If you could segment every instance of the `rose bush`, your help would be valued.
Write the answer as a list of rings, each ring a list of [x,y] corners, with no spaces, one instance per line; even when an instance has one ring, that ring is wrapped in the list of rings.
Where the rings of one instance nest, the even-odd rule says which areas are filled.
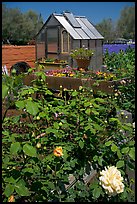
[[[52,91],[47,88],[46,81],[46,75],[42,72],[36,72],[37,78],[30,86],[22,86],[18,90],[16,97],[15,106],[20,114],[11,117],[3,116],[2,131],[2,199],[4,203],[10,200],[17,202],[95,202],[117,202],[126,201],[134,195],[131,189],[132,180],[130,180],[126,169],[134,170],[135,152],[134,130],[131,123],[122,123],[117,116],[116,111],[121,109],[117,103],[115,97],[106,93],[98,92],[94,93],[92,89],[86,88],[81,86],[78,91],[60,88],[59,96],[54,95]],[[114,173],[114,179],[110,184],[113,188],[116,194],[115,196],[108,196],[105,189],[100,184],[100,173],[108,166],[113,166],[117,168],[123,178],[122,182],[124,186],[121,191],[115,190],[117,186]],[[3,86],[2,95],[4,101],[9,93],[9,86]],[[87,175],[91,176],[90,180],[86,184]],[[17,79],[12,77],[8,81]],[[68,92],[69,94],[69,100],[66,98]]]

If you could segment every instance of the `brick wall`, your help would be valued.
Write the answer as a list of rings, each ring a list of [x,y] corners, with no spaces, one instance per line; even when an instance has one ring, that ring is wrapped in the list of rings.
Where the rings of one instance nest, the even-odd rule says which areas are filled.
[[[8,70],[8,73],[10,69],[12,65],[13,65],[17,62],[21,61],[25,61],[26,62],[33,68],[35,67],[35,58],[36,60],[35,53],[35,45],[21,46],[3,45],[2,48],[2,66],[6,65],[6,66]]]

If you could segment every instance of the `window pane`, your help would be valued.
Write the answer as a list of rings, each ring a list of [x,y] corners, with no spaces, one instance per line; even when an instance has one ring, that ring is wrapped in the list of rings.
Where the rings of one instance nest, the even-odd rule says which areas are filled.
[[[47,51],[50,52],[57,52],[58,50],[58,29],[54,28],[48,28],[47,31]]]
[[[63,50],[61,51],[65,52],[68,52],[69,51],[68,46],[68,33],[65,31],[63,31],[62,34],[63,46]]]

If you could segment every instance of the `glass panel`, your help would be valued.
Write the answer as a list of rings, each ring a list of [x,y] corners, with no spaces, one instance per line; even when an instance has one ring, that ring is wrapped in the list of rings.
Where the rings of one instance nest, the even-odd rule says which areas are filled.
[[[103,39],[103,37],[96,29],[86,18],[81,18],[82,21],[90,30],[96,37],[97,38]]]
[[[81,20],[80,18],[76,18],[77,20],[80,24],[82,28],[91,39],[96,39],[96,37],[89,29]]]
[[[73,45],[72,49],[75,49],[80,48],[80,40],[73,40]]]
[[[37,37],[36,40],[36,58],[37,60],[45,57],[45,33],[41,32],[40,32]]]
[[[82,47],[84,48],[88,48],[88,40],[82,40]]]
[[[81,27],[75,18],[72,13],[64,13],[64,17],[65,15],[73,27],[78,28],[80,28]]]
[[[67,31],[63,31],[62,34],[62,52],[68,52],[69,50],[69,46],[68,48],[69,45],[68,38],[69,40],[68,36],[69,38]]]
[[[75,28],[75,29],[79,34],[82,38],[83,39],[90,39],[89,36],[87,36],[85,32],[80,28]]]
[[[56,28],[48,28],[47,31],[47,52],[57,52],[58,50],[58,29]]]
[[[37,54],[37,60],[45,57],[45,42],[40,42],[42,43],[37,43],[36,47],[37,46],[36,52]]]
[[[64,17],[65,16],[55,16],[56,18],[67,31],[69,33],[70,33],[71,36],[75,39],[83,39],[81,37],[75,30],[68,22]]]

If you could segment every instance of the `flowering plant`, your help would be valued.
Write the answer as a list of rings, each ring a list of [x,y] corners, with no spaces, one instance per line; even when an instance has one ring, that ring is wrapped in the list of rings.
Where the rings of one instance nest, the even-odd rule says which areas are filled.
[[[76,49],[71,51],[70,56],[75,59],[86,59],[90,60],[94,53],[93,50],[90,49],[90,50],[86,48],[78,48]]]
[[[59,92],[57,97],[47,88],[46,81],[46,76],[44,72],[36,72],[37,79],[33,81],[31,86],[23,86],[17,93],[17,99],[15,103],[15,114],[9,117],[8,106],[3,110],[2,127],[2,172],[3,176],[2,181],[2,196],[3,202],[90,202],[126,202],[135,195],[131,188],[134,181],[127,173],[128,169],[134,171],[135,157],[135,130],[130,123],[127,123],[128,119],[123,110],[119,116],[115,112],[121,108],[116,102],[116,97],[112,95],[95,92],[88,87],[80,86],[78,90],[68,90],[60,86]],[[7,81],[3,77],[2,94],[3,104],[10,90],[14,87],[12,82],[9,87]],[[16,82],[16,77],[12,79],[8,76],[9,81],[14,79]],[[126,90],[127,94],[130,91]],[[19,111],[17,116],[16,111]]]

